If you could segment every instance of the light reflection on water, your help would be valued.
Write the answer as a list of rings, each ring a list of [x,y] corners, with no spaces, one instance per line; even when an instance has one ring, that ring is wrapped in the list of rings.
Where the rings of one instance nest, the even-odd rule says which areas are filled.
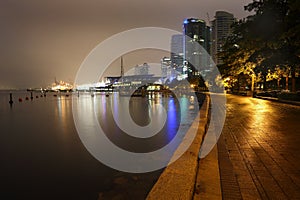
[[[134,152],[147,152],[156,150],[168,144],[175,136],[177,134],[184,136],[185,133],[198,112],[190,112],[190,102],[188,98],[184,97],[180,98],[178,103],[176,99],[168,97],[164,97],[157,95],[149,98],[133,97],[121,97],[117,94],[113,94],[108,97],[104,95],[96,95],[93,97],[94,107],[99,124],[106,135],[114,144],[126,150]],[[159,104],[163,106],[166,110],[167,117],[166,122],[159,133],[149,138],[136,138],[127,134],[120,129],[114,120],[113,113],[117,118],[120,107],[126,106],[124,99],[129,99],[129,108],[131,117],[136,124],[140,126],[147,126],[151,121],[158,122],[162,113],[162,110],[153,105]],[[178,130],[180,123],[184,124],[184,128]],[[156,118],[150,119],[151,113],[157,116]],[[84,101],[90,101],[90,98],[83,98]],[[83,104],[88,104],[87,102]],[[180,102],[181,107],[179,105]]]
[[[58,115],[59,120],[61,125],[64,129],[64,132],[67,132],[66,128],[68,127],[66,127],[67,121],[67,112],[70,112],[70,106],[69,108],[70,104],[66,101],[68,100],[64,97],[61,97],[57,98],[57,108],[56,108]]]
[[[112,112],[118,115],[118,105],[122,104],[122,98],[130,98],[128,97],[120,97],[115,94],[108,97],[98,94],[93,97],[88,93],[86,94],[81,94],[78,100],[82,102],[80,104],[85,111],[91,106],[95,106],[95,111],[97,115],[99,123],[106,132],[109,138],[124,148],[139,152],[144,152],[160,148],[169,143],[177,133],[180,122],[181,123],[188,128],[196,115],[194,106],[190,104],[190,100],[189,97],[182,97],[178,100],[170,97],[163,97],[160,95],[153,95],[146,98],[134,97],[130,99],[130,114],[135,123],[141,126],[145,126],[150,123],[151,120],[149,116],[153,113],[158,116],[162,115],[162,110],[157,108],[155,105],[163,105],[167,112],[166,111],[167,116],[166,123],[161,132],[150,139],[155,139],[151,142],[147,138],[144,142],[138,139],[134,139],[126,136],[116,125],[112,116]],[[54,117],[47,123],[56,123],[52,126],[60,126],[62,130],[62,133],[68,133],[70,128],[70,124],[72,124],[72,131],[74,128],[73,121],[71,117],[71,104],[70,97],[67,97],[63,94],[53,98],[53,94],[48,94],[47,98],[41,98],[22,102],[22,103],[17,102],[17,99],[21,97],[24,99],[30,93],[24,92],[14,93],[14,103],[12,108],[8,107],[9,93],[1,93],[1,103],[2,116],[4,116],[7,111],[15,113],[21,112],[25,109],[31,109],[29,112],[33,113],[39,119],[38,115],[47,115],[54,111]],[[142,145],[137,145],[131,149],[133,147],[126,147],[128,140],[140,143]],[[38,124],[38,121],[30,121],[29,117],[27,120],[27,124]],[[39,111],[35,105],[38,101],[40,110]],[[160,121],[159,117],[152,119],[154,121]],[[183,135],[186,129],[177,134]],[[113,107],[113,112],[111,109],[111,104]],[[116,137],[121,134],[120,138]],[[146,147],[142,144],[147,144]],[[113,104],[109,101],[115,102]]]
[[[167,122],[169,129],[169,131],[167,133],[168,139],[171,140],[174,136],[174,134],[176,130],[175,128],[173,131],[171,127],[175,127],[177,125],[175,125],[177,121],[176,110],[176,105],[174,99],[169,99],[168,106],[168,117]]]

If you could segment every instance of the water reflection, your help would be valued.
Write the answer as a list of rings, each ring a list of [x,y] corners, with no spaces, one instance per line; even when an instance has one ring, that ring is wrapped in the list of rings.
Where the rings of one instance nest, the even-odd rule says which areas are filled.
[[[176,135],[176,127],[178,126],[176,126],[178,122],[176,110],[176,105],[174,99],[173,100],[172,98],[168,100],[168,118],[167,122],[168,126],[167,137],[168,135],[168,140],[171,140],[174,136],[175,133]]]
[[[188,116],[189,112],[188,113],[189,107],[189,99],[185,97],[181,98],[180,98],[179,102],[180,100],[181,110],[181,116],[182,114],[181,118],[183,121],[187,121]]]
[[[99,123],[107,138],[117,146],[127,151],[140,153],[141,152],[149,152],[157,150],[163,147],[172,141],[173,138],[178,134],[183,136],[196,115],[198,112],[191,112],[190,101],[186,96],[179,99],[167,97],[163,97],[160,95],[153,95],[146,98],[136,97],[126,97],[120,96],[116,93],[108,97],[100,94],[96,95],[92,98],[80,98],[80,107],[86,111],[93,110]],[[119,125],[115,120],[126,120],[121,117],[125,109],[129,109],[131,120],[140,127],[146,126],[150,123],[158,124],[162,122],[162,117],[166,115],[165,123],[160,127],[157,133],[151,137],[145,138],[133,137],[119,127]],[[90,124],[92,120],[89,122],[85,122],[93,127],[94,125]],[[180,123],[184,125],[179,129]],[[64,106],[61,102],[60,107]],[[89,116],[88,112],[85,116]]]
[[[64,122],[66,115],[66,103],[64,98],[63,97],[59,97],[57,101],[58,115],[62,122],[63,120]]]
[[[68,121],[68,116],[70,113],[71,108],[70,101],[71,100],[64,96],[59,96],[57,99],[57,105],[56,109],[57,119],[59,120],[60,124],[60,125],[63,129],[64,133],[66,133],[69,131],[67,130],[69,122]]]
[[[197,114],[196,110],[191,112],[189,98],[185,97],[180,97],[179,99],[157,95],[152,95],[150,99],[141,97],[128,97],[120,96],[116,93],[104,98],[103,95],[97,95],[89,100],[84,98],[77,101],[73,101],[73,113],[76,127],[81,139],[90,152],[102,162],[112,167],[118,165],[117,169],[121,169],[130,172],[147,171],[164,167],[171,157],[183,138]],[[150,137],[143,137],[144,132],[137,132],[141,137],[131,135],[119,127],[120,122],[116,122],[116,120],[124,121],[129,120],[122,117],[123,112],[129,112],[128,118],[141,128],[151,125],[160,123],[164,125],[158,128],[158,132]],[[135,131],[136,127],[131,127],[130,131]],[[166,119],[166,123],[162,123],[162,119]],[[96,102],[91,105],[91,101]],[[85,108],[87,103],[89,108]],[[130,160],[131,164],[126,164]]]
[[[96,116],[101,127],[109,139],[118,146],[126,150],[137,152],[144,152],[153,151],[162,147],[169,143],[177,133],[180,122],[180,108],[174,99],[155,97],[152,101],[146,98],[136,97],[120,97],[117,93],[107,98],[103,99],[102,95],[96,99],[102,103],[98,104],[95,104]],[[132,136],[127,131],[138,131],[133,127],[125,131],[118,126],[123,123],[128,121],[124,119],[123,120],[121,112],[125,112],[125,109],[129,110],[130,115],[132,122],[141,127],[149,126],[149,122],[159,126],[154,128],[158,130],[156,134],[149,138],[145,138],[141,135],[141,138]],[[166,111],[166,119],[167,123],[162,123],[161,119],[164,115]],[[142,135],[145,132],[137,132]],[[116,120],[120,120],[117,124]],[[163,125],[159,127],[161,123]]]

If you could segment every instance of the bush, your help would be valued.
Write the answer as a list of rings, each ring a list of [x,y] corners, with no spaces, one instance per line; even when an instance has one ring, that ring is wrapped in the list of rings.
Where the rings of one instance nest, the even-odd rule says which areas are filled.
[[[264,91],[266,92],[262,92],[256,93],[256,96],[267,97],[273,97],[277,98],[279,94],[278,95],[278,91]]]
[[[279,94],[278,93],[278,98],[282,100],[298,101],[300,101],[300,92],[295,93],[287,92],[283,92]]]

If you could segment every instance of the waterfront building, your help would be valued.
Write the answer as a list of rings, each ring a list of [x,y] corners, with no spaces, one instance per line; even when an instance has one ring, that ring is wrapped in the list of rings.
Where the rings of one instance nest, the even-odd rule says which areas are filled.
[[[51,90],[54,91],[71,91],[73,88],[73,84],[71,84],[61,80],[62,81],[57,81],[55,78],[55,82],[51,85]]]
[[[177,35],[173,35],[171,39],[171,67],[176,70],[180,73],[182,73],[183,61],[183,56],[184,58],[183,51],[183,35],[181,34],[175,34]]]
[[[176,72],[176,67],[172,67],[172,66],[171,62],[172,63],[170,58],[166,57],[163,57],[161,60],[161,73],[162,71],[161,76],[163,80],[166,80],[167,80],[171,82],[173,80],[177,78],[177,77],[180,73],[179,74],[177,70]],[[161,81],[163,82],[165,81]]]
[[[231,27],[235,19],[233,14],[223,11],[217,11],[215,15],[215,19],[211,22],[212,24],[212,56],[214,61],[217,65],[223,63],[219,53],[222,52],[222,48],[227,38],[231,33],[232,31],[232,27]]]
[[[206,69],[209,67],[209,63],[210,43],[211,45],[210,36],[210,28],[206,24],[204,20],[194,18],[184,19],[183,28],[183,34],[188,37],[183,38],[183,48],[184,56],[183,73],[189,78],[198,77],[201,75],[201,71]]]
[[[163,57],[161,60],[161,67],[162,77],[166,77],[170,75],[171,69],[170,71],[171,65],[171,59],[167,57]]]
[[[147,75],[149,74],[149,70],[150,66],[146,63],[142,64],[144,65],[139,65],[135,66],[134,71],[135,69],[135,75]]]

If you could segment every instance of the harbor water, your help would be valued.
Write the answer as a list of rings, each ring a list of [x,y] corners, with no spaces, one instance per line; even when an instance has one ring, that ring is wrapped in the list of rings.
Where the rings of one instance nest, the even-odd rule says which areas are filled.
[[[46,93],[46,97],[40,93],[33,91],[33,100],[30,99],[30,91],[12,91],[13,99],[12,105],[9,104],[9,91],[0,91],[0,118],[1,122],[0,141],[0,180],[1,186],[0,199],[99,199],[97,198],[108,199],[112,197],[122,197],[126,199],[145,198],[147,194],[159,176],[163,169],[145,173],[127,173],[113,169],[103,164],[91,155],[81,141],[74,123],[72,109],[72,97],[88,105],[95,104],[95,114],[108,139],[124,150],[137,153],[154,151],[161,148],[167,144],[178,134],[184,135],[198,113],[198,108],[188,95],[182,96],[178,99],[160,94],[155,94],[144,97],[120,97],[118,93],[113,93],[108,96],[100,94],[81,93],[77,97],[77,93]],[[143,139],[128,137],[116,124],[113,117],[110,102],[117,101],[121,102],[123,98],[130,98],[129,109],[133,121],[140,126],[145,126],[150,122],[149,109],[153,109],[152,104],[163,104],[166,110],[167,116],[166,124],[160,132],[151,138]],[[178,129],[180,122],[184,127],[179,134]]]

